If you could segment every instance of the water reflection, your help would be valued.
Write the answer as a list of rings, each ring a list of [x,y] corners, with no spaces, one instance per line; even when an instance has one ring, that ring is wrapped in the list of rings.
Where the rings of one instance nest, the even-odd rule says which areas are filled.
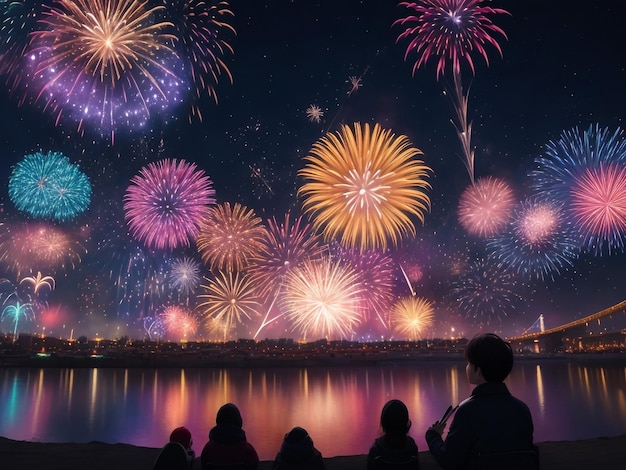
[[[426,448],[423,438],[424,430],[437,419],[449,404],[457,404],[469,394],[471,387],[466,381],[463,363],[422,363],[411,366],[385,367],[244,370],[240,369],[133,370],[115,369],[5,369],[0,372],[0,435],[16,439],[51,441],[85,441],[125,442],[159,448],[174,428],[183,424],[191,429],[198,452],[206,440],[209,429],[214,425],[216,411],[224,402],[232,401],[240,406],[249,440],[255,445],[262,459],[273,458],[285,433],[293,426],[300,425],[307,428],[325,456],[365,453],[378,433],[380,410],[387,399],[396,398],[403,400],[409,408],[413,424],[411,433],[422,450]],[[608,365],[575,363],[558,360],[541,362],[519,362],[507,382],[512,392],[528,404],[534,416],[537,441],[586,438],[623,433],[626,419],[626,368],[622,364]]]

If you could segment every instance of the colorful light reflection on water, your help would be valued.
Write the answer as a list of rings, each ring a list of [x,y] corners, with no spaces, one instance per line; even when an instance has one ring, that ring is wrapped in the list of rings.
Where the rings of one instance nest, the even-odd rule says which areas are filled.
[[[462,363],[431,362],[408,366],[379,366],[352,368],[218,369],[7,369],[0,371],[0,435],[13,439],[52,442],[122,442],[151,447],[161,447],[174,427],[186,425],[193,433],[196,451],[201,450],[218,408],[225,402],[235,402],[241,409],[247,436],[263,460],[273,459],[285,432],[297,425],[306,427],[324,456],[363,454],[377,435],[379,412],[383,404],[391,398],[403,399],[409,408],[412,422],[411,432],[422,450],[426,449],[423,435],[426,428],[437,419],[449,403],[459,403],[470,391]],[[533,414],[536,441],[571,440],[622,434],[626,415],[626,367],[623,360],[608,364],[556,360],[520,361],[507,382],[513,393],[528,404]]]

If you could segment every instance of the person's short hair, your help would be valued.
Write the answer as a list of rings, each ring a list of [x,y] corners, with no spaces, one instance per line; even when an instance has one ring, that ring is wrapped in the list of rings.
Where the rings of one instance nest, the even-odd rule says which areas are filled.
[[[217,413],[216,418],[216,425],[224,424],[228,424],[236,426],[240,428],[242,427],[242,418],[239,410],[236,405],[231,403],[227,403],[220,408]]]
[[[508,376],[512,369],[513,365],[513,353],[510,344],[506,342],[497,335],[492,333],[478,334],[467,343],[465,350],[465,359],[472,365],[479,367],[486,382],[502,382]]]
[[[409,413],[407,407],[401,400],[394,399],[387,402],[383,407],[381,414],[381,428],[385,433],[398,434],[406,434],[410,428]]]

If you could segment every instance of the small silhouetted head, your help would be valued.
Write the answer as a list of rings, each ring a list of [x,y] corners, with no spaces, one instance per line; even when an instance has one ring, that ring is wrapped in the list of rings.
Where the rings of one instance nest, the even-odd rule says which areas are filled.
[[[170,436],[170,442],[175,442],[180,444],[187,449],[191,449],[193,443],[192,438],[191,432],[187,428],[183,426],[184,427],[179,427],[173,430]]]
[[[401,400],[394,399],[387,402],[384,406],[381,413],[381,426],[384,433],[389,434],[406,434],[410,428],[411,424],[409,418],[409,413],[407,407]]]
[[[216,420],[216,424],[229,424],[234,425],[241,428],[243,423],[241,415],[239,410],[236,405],[231,403],[227,403],[220,408],[217,413]]]

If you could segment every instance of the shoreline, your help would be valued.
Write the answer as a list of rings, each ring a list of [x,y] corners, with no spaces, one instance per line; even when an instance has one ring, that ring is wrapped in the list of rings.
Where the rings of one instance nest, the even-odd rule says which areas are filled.
[[[43,357],[31,356],[13,356],[0,355],[0,367],[15,368],[211,368],[270,368],[293,367],[299,368],[308,367],[343,367],[408,365],[432,362],[463,362],[463,353],[451,352],[449,353],[411,353],[400,355],[387,355],[383,357],[371,355],[353,355],[315,356],[304,358],[282,357],[210,358],[193,355],[163,356],[159,357],[129,356],[124,357],[56,356]],[[560,361],[626,363],[626,353],[540,353],[538,354],[516,354],[515,362],[538,361]]]
[[[136,446],[122,443],[112,444],[99,442],[81,443],[45,443],[29,441],[18,441],[0,437],[0,458],[3,470],[33,469],[48,470],[108,470],[112,468],[123,470],[151,469],[161,449]],[[626,456],[626,434],[618,436],[572,441],[553,441],[538,443],[542,470],[560,470],[564,468],[571,470],[594,468],[605,470],[622,470]],[[366,455],[324,457],[326,470],[363,470],[366,466]],[[420,451],[419,460],[421,470],[434,470],[439,468],[428,451]],[[272,470],[272,461],[261,461],[258,470]],[[194,470],[200,470],[199,460],[195,461]],[[199,454],[199,448],[195,451]]]

